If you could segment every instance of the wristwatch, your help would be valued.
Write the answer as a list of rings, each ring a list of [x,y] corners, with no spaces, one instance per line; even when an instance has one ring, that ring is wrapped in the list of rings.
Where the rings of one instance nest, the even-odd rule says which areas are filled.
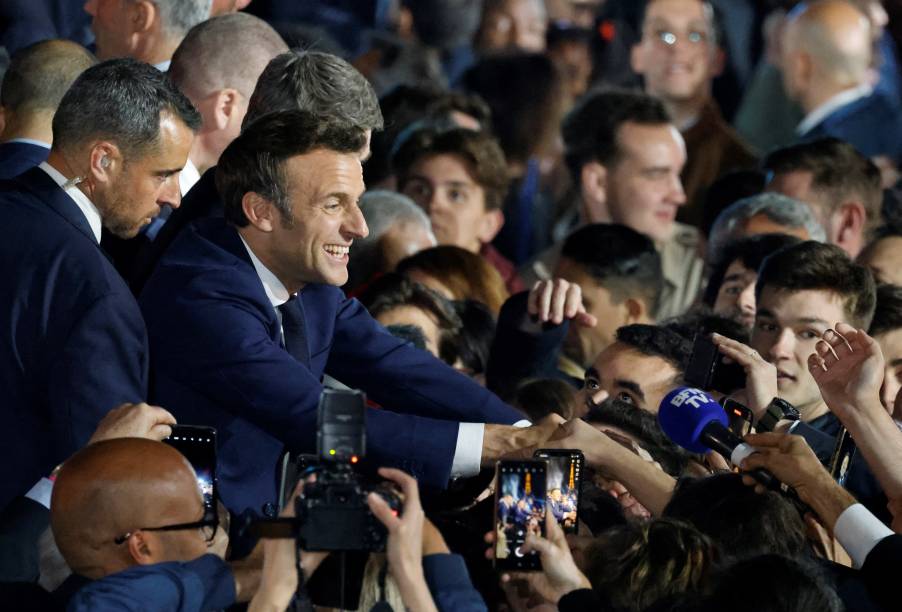
[[[776,396],[770,403],[765,411],[759,419],[756,428],[757,432],[771,432],[779,421],[784,420],[798,421],[800,418],[800,413],[792,404]]]

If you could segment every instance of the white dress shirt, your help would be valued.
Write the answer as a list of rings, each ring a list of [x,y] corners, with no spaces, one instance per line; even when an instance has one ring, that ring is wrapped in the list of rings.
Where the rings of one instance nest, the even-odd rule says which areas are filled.
[[[835,111],[842,107],[871,94],[873,87],[869,84],[865,83],[857,87],[843,91],[835,95],[823,103],[806,115],[796,128],[796,135],[803,136],[814,128]]]
[[[38,167],[50,176],[72,199],[85,216],[97,243],[100,243],[102,222],[101,216],[98,210],[86,195],[75,185],[64,187],[68,179],[46,162],[42,162]]]
[[[481,466],[483,438],[485,425],[481,423],[460,423],[452,465],[451,474],[453,478],[471,476],[479,473]],[[278,307],[287,302],[291,295],[281,282],[258,258],[241,236],[242,242],[247,250],[251,261],[281,324],[281,314]],[[529,425],[529,421],[519,421],[515,426],[524,427]]]

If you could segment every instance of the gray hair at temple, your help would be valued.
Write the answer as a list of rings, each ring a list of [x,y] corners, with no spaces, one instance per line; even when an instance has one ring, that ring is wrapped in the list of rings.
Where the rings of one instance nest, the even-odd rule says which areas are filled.
[[[809,206],[801,201],[776,193],[766,192],[736,201],[720,213],[712,226],[708,241],[708,261],[716,261],[727,244],[735,240],[746,236],[745,229],[746,223],[755,216],[762,215],[777,225],[790,229],[804,229],[808,234],[807,239],[822,242],[826,240],[825,230],[817,220]]]
[[[428,235],[432,235],[431,222],[425,212],[410,198],[400,193],[383,190],[368,191],[361,197],[359,205],[369,229],[368,237],[361,239],[355,239],[348,266],[349,278],[345,290],[351,290],[365,283],[378,273],[389,271],[393,266],[386,262],[382,248],[382,238],[392,227],[409,225],[420,226]]]

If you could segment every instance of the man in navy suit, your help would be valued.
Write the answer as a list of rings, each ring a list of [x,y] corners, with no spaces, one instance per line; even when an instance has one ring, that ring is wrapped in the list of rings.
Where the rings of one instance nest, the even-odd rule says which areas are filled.
[[[0,387],[5,395],[0,410],[7,434],[0,452],[0,509],[87,442],[103,415],[119,404],[144,400],[147,392],[147,336],[137,303],[98,245],[102,225],[120,236],[131,236],[158,214],[162,204],[179,205],[178,174],[185,163],[200,117],[187,99],[154,68],[133,60],[114,60],[89,68],[75,82],[63,98],[53,120],[54,143],[47,161],[14,179],[0,183],[0,208],[5,216],[0,228],[0,269],[5,289],[0,296],[0,348]]]
[[[20,50],[13,56],[0,88],[0,126],[0,179],[11,178],[45,161],[49,153],[52,140],[52,118],[64,94],[83,71],[96,63],[96,59],[84,48],[72,42],[60,40],[47,40],[29,46]]]
[[[806,114],[795,130],[803,141],[830,135],[849,142],[863,154],[872,158],[884,158],[895,165],[902,154],[902,120],[898,102],[885,92],[873,90],[871,83],[872,44],[871,25],[867,17],[852,4],[838,0],[829,0],[805,6],[792,15],[784,32],[782,70],[785,89],[790,98],[798,102]]]
[[[154,372],[153,395],[182,422],[212,425],[219,431],[219,479],[222,498],[232,511],[273,509],[277,487],[277,464],[284,449],[309,453],[315,451],[316,413],[324,373],[364,391],[384,408],[367,413],[367,462],[399,467],[432,486],[445,486],[452,475],[471,474],[513,448],[537,444],[551,432],[543,427],[524,429],[508,427],[523,417],[486,390],[429,355],[392,336],[370,317],[358,301],[346,298],[339,287],[347,281],[348,254],[354,240],[369,232],[357,202],[364,189],[359,153],[366,141],[363,129],[324,121],[301,110],[267,114],[248,126],[220,157],[215,180],[223,199],[225,218],[201,220],[186,228],[166,252],[139,298],[148,328]]]

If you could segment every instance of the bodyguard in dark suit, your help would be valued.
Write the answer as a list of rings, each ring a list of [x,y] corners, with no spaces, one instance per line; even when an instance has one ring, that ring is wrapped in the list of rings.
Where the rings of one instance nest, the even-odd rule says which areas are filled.
[[[358,301],[346,299],[339,287],[346,282],[348,253],[355,238],[366,235],[367,228],[356,202],[364,189],[359,154],[365,143],[364,130],[331,125],[302,110],[268,114],[252,124],[222,154],[215,179],[225,205],[225,219],[208,219],[188,227],[165,254],[139,299],[148,327],[154,373],[153,396],[182,421],[213,425],[219,430],[219,476],[223,500],[233,511],[256,510],[276,500],[277,461],[284,449],[307,452],[315,450],[316,412],[324,372],[362,390],[386,409],[367,412],[368,462],[400,467],[432,486],[444,486],[453,473],[476,472],[481,464],[516,446],[539,442],[540,428],[521,430],[482,423],[514,423],[522,417],[489,392],[423,352],[390,335],[368,315]]]
[[[0,296],[0,385],[5,395],[0,410],[6,433],[0,453],[0,508],[29,488],[88,440],[101,418],[116,405],[144,400],[147,388],[147,352],[146,333],[137,303],[98,245],[101,225],[122,236],[132,235],[158,213],[162,204],[178,205],[178,172],[185,162],[198,121],[195,109],[157,70],[133,60],[113,60],[86,70],[64,97],[53,121],[54,145],[46,162],[10,181],[0,182],[0,204],[5,216],[0,228],[0,269],[6,289]]]
[[[52,136],[52,118],[63,96],[78,76],[87,68],[95,64],[96,60],[89,52],[76,43],[60,40],[46,40],[18,50],[13,56],[0,88],[0,112],[2,116],[0,136],[0,179],[12,178],[46,160],[49,153]]]

